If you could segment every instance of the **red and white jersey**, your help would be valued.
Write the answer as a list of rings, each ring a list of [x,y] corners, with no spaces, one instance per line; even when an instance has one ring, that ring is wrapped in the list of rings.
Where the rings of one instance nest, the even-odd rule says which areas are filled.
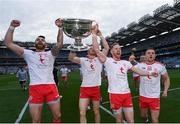
[[[158,62],[156,62],[152,64],[140,63],[138,66],[139,69],[150,72],[156,72],[158,73],[158,77],[150,76],[140,76],[140,96],[142,96],[150,98],[159,98],[160,96],[160,81],[161,75],[163,75],[168,72],[167,71],[164,65]]]
[[[53,70],[53,65],[55,60],[55,56],[52,55],[51,51],[43,52],[37,52],[30,50],[25,49],[24,52],[23,56],[28,65],[29,72],[30,78],[30,85],[48,84],[54,84],[55,82],[54,83],[53,72],[52,74]]]
[[[61,75],[62,76],[67,76],[67,74],[71,71],[67,68],[64,68],[64,67],[60,69]]]
[[[102,68],[102,64],[96,56],[94,59],[91,59],[83,57],[81,59],[80,57],[80,62],[82,75],[83,79],[82,82],[81,87],[87,87],[100,86],[101,84],[101,76]]]
[[[133,65],[128,61],[124,60],[116,61],[112,58],[107,58],[104,64],[107,72],[108,80],[109,85],[108,90],[109,93],[121,94],[130,93],[129,85],[128,83],[127,74],[128,70],[132,68]]]

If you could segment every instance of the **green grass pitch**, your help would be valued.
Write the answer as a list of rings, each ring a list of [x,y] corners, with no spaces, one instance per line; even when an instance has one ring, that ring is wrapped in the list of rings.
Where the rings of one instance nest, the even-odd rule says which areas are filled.
[[[21,89],[15,76],[16,75],[0,75],[0,123],[14,123],[26,102],[28,98],[28,92]],[[79,106],[78,108],[80,80],[79,72],[71,72],[69,76],[69,83],[68,88],[64,88],[61,80],[61,83],[60,81],[59,91],[62,96],[61,102],[62,122],[65,123],[79,123]],[[168,98],[161,98],[160,122],[169,123],[171,122],[176,123],[180,123],[180,119],[178,115],[180,115],[180,89],[175,89],[177,90],[170,91],[168,95]],[[171,81],[171,87],[169,88],[180,88],[180,70],[169,70],[169,74]],[[45,105],[43,106],[42,117],[42,122],[47,122],[51,123],[52,117],[50,112],[48,108],[49,107]],[[101,109],[101,122],[104,123],[114,123],[115,119],[110,115],[108,113]],[[140,117],[138,105],[138,98],[134,98],[133,101],[134,106],[134,110],[135,122],[142,122]],[[101,86],[102,102],[107,102],[108,100],[107,86],[106,85],[107,81],[103,81]],[[22,120],[19,122],[24,123],[30,123],[31,121],[28,108],[27,107],[26,111],[23,116]],[[137,96],[138,94],[136,91],[132,82],[131,73],[129,76],[129,84],[132,92],[132,96]],[[94,118],[92,109],[91,109],[87,111],[87,117],[88,123],[92,123],[94,122]],[[111,111],[108,103],[101,106],[105,107],[107,110]]]

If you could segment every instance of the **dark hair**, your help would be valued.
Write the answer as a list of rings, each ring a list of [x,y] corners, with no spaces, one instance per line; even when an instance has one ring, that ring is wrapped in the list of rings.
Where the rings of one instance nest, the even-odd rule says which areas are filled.
[[[156,52],[154,48],[150,47],[149,48],[148,47],[146,51],[150,50],[154,50]]]
[[[111,48],[112,49],[115,45],[119,45],[119,43],[115,42],[111,45],[110,49]]]
[[[41,35],[37,36],[40,37],[44,39],[45,39],[45,36]]]

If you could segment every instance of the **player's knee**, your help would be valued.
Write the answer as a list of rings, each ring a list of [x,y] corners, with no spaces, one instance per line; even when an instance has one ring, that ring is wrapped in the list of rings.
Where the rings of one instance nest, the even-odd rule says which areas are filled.
[[[80,116],[86,116],[86,111],[84,110],[80,110]]]
[[[152,117],[152,123],[158,123],[159,122],[158,117]]]
[[[95,109],[93,110],[95,115],[99,115],[100,113],[99,109]]]

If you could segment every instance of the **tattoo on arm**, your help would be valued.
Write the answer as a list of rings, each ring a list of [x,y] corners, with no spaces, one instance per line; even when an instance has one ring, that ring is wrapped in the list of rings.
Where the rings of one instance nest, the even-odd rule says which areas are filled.
[[[54,45],[52,49],[51,50],[53,56],[58,56],[60,50],[58,46]]]

